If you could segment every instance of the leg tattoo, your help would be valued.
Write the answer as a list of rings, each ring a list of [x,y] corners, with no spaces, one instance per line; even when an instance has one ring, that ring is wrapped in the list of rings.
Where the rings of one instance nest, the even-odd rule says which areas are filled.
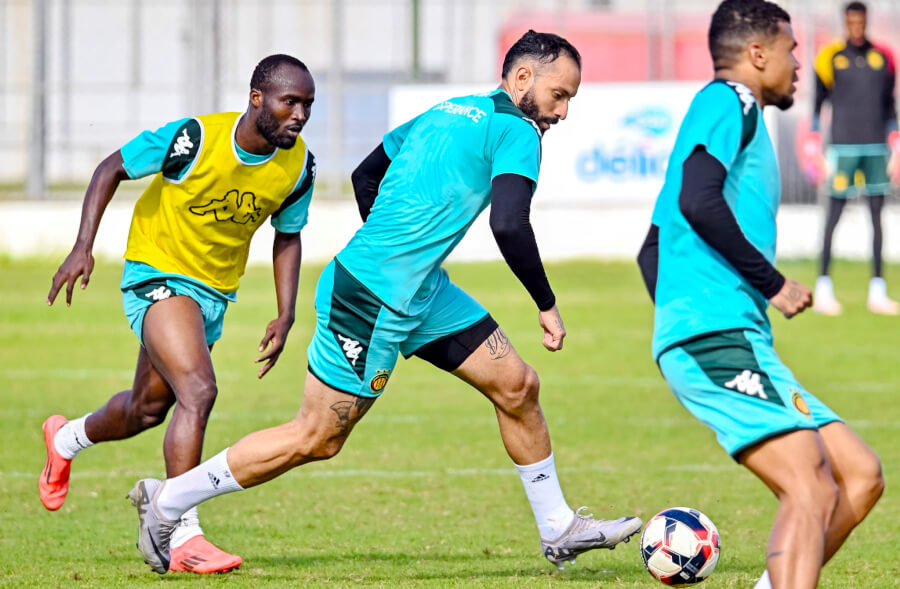
[[[355,424],[365,414],[375,401],[375,398],[370,398],[358,397],[353,401],[340,401],[330,406],[337,416],[337,420],[336,424],[339,430],[340,434],[346,436]]]
[[[499,326],[488,338],[485,342],[485,346],[488,348],[492,360],[497,360],[506,357],[512,349],[508,338]]]

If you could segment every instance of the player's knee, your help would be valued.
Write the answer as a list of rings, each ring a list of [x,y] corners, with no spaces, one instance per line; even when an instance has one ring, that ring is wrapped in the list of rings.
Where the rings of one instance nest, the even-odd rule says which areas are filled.
[[[196,414],[204,419],[208,417],[216,400],[218,390],[214,380],[203,378],[198,378],[184,387],[178,396],[178,403],[183,411],[187,411]]]
[[[172,403],[171,399],[153,398],[148,395],[141,394],[137,391],[133,391],[129,400],[129,405],[127,411],[129,428],[132,433],[136,433],[156,426],[164,422],[171,407]]]
[[[164,422],[167,416],[170,405],[166,403],[156,402],[151,402],[141,407],[136,417],[141,430],[152,428]]]
[[[515,415],[524,411],[538,403],[540,381],[536,371],[530,366],[525,364],[523,370],[514,378],[507,382],[507,386],[495,396],[495,402],[504,412]]]
[[[855,457],[852,473],[844,475],[843,485],[849,500],[854,507],[854,512],[860,515],[860,519],[865,516],[883,494],[885,487],[885,482],[881,462],[873,452],[867,455]]]
[[[840,493],[839,488],[825,462],[814,471],[801,474],[784,489],[784,495],[782,499],[787,501],[796,515],[819,523],[826,528],[838,504]]]
[[[821,521],[826,528],[829,525],[832,517],[838,505],[840,497],[840,488],[833,478],[829,477],[819,481],[812,491],[810,500],[807,504],[807,510],[815,517],[817,521]]]
[[[293,450],[292,462],[298,464],[313,461],[326,460],[333,457],[339,453],[346,439],[347,435],[337,435],[318,424],[311,424],[299,419],[295,419],[291,423],[290,433],[293,438]]]

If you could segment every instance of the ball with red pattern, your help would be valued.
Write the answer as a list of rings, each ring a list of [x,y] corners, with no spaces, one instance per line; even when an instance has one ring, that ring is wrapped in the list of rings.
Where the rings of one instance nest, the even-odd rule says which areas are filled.
[[[672,586],[685,586],[699,583],[712,573],[717,563],[720,552],[720,539],[716,527],[708,517],[696,509],[680,507],[673,507],[662,511],[649,520],[644,529],[641,539],[641,550],[643,561],[650,574],[663,583]]]

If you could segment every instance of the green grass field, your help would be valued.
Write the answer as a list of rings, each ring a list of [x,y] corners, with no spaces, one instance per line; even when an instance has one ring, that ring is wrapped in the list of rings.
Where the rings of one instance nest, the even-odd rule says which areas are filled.
[[[636,541],[611,552],[585,553],[575,566],[559,573],[540,556],[536,529],[519,481],[501,445],[491,407],[474,390],[418,360],[400,361],[387,389],[335,460],[303,467],[261,487],[205,503],[200,512],[208,538],[245,558],[243,568],[227,575],[155,574],[144,565],[135,547],[136,515],[125,495],[137,478],[162,475],[162,426],[125,442],[95,446],[75,460],[69,498],[60,512],[45,512],[37,497],[36,479],[44,460],[40,424],[51,412],[79,417],[130,384],[138,345],[123,316],[117,287],[121,266],[113,263],[98,264],[88,291],[77,292],[72,308],[43,303],[57,260],[0,261],[0,399],[0,587],[299,587],[662,587],[643,570]],[[599,518],[636,513],[645,519],[666,506],[685,505],[702,509],[719,526],[723,545],[721,561],[705,587],[750,587],[763,568],[766,538],[776,504],[764,487],[723,453],[710,433],[675,402],[649,356],[651,309],[634,265],[575,261],[548,267],[569,333],[563,353],[544,352],[534,306],[503,264],[451,266],[451,277],[491,309],[523,357],[537,368],[542,380],[542,397],[565,494],[573,507],[588,505]],[[846,418],[881,455],[889,488],[883,500],[824,572],[821,587],[894,588],[900,575],[900,503],[892,485],[900,473],[900,336],[900,319],[871,316],[864,310],[867,266],[838,262],[834,279],[846,313],[835,319],[806,314],[790,322],[774,317],[777,349],[802,382]],[[299,406],[306,348],[313,324],[312,295],[318,268],[303,271],[297,323],[278,366],[261,382],[255,378],[256,347],[275,308],[270,268],[250,268],[213,356],[221,390],[206,436],[207,457],[249,432],[288,420]],[[813,263],[784,264],[789,274],[808,283],[815,277]],[[888,281],[900,286],[896,272]]]

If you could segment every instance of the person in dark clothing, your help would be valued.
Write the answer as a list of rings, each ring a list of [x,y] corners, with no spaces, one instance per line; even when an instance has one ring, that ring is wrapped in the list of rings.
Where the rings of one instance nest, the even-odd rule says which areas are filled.
[[[803,150],[821,159],[822,145],[819,120],[820,111],[825,101],[830,101],[832,109],[831,138],[827,152],[828,166],[828,203],[819,276],[816,283],[814,311],[828,315],[838,315],[842,309],[835,296],[829,274],[833,234],[848,198],[863,194],[868,200],[873,228],[873,276],[869,284],[868,309],[874,313],[896,315],[900,310],[900,305],[888,297],[883,277],[881,212],[891,185],[888,169],[888,156],[900,150],[894,91],[895,87],[895,68],[892,54],[887,48],[874,43],[866,37],[867,8],[862,2],[852,2],[845,8],[847,38],[834,41],[821,50],[815,61],[816,85],[812,132]]]

